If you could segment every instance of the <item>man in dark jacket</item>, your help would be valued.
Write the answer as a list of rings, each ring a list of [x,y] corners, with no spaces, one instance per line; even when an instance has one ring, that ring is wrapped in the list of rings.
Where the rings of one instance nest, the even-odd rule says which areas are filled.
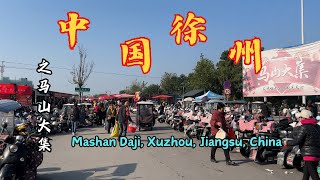
[[[159,115],[165,114],[164,113],[164,107],[165,109],[164,103],[161,103],[160,107],[159,108]]]
[[[261,105],[261,113],[263,114],[264,118],[270,117],[269,116],[269,110],[267,104],[267,102],[263,102],[265,103]]]
[[[117,117],[117,121],[119,122],[120,128],[119,137],[125,137],[127,132],[127,128],[129,119],[131,120],[128,114],[127,109],[129,105],[129,102],[125,102],[120,103],[122,104],[119,109],[119,111]]]
[[[312,110],[313,116],[315,119],[318,115],[318,109],[316,104],[315,103],[314,101],[312,104]]]
[[[72,131],[72,132],[73,137],[76,133],[77,123],[79,122],[80,116],[80,111],[78,106],[77,103],[74,103],[73,114],[73,116],[71,120],[72,129],[71,127]]]
[[[214,139],[215,137],[215,136],[219,130],[219,128],[223,129],[226,133],[228,132],[227,125],[227,123],[224,116],[224,109],[225,105],[222,103],[218,103],[217,108],[217,110],[213,110],[212,115],[211,122],[210,120],[211,128],[211,133]],[[223,149],[225,156],[227,165],[236,165],[235,163],[231,161],[229,152],[229,148],[225,149]],[[217,161],[215,157],[216,151],[218,147],[217,146],[213,146],[211,150],[211,161],[217,163]]]
[[[302,110],[300,114],[302,118],[301,122],[302,126],[298,129],[298,131],[293,139],[293,140],[284,143],[285,145],[292,146],[299,145],[301,154],[303,157],[304,162],[305,160],[304,173],[303,180],[309,180],[309,176],[310,177],[314,180],[320,180],[319,175],[317,171],[317,169],[320,159],[320,126],[315,123],[317,123],[315,119],[311,118],[312,114],[310,111],[306,110]]]

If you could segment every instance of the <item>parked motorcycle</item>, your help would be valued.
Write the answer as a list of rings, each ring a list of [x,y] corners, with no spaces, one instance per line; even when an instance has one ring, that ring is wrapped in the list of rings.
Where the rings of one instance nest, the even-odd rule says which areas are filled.
[[[157,119],[159,123],[164,123],[166,119],[166,115],[164,114],[160,114],[162,115],[159,115]]]
[[[290,169],[295,168],[300,171],[303,171],[304,163],[303,157],[302,156],[300,152],[299,146],[293,146],[295,147],[289,146],[287,147],[283,147],[277,156],[277,164],[286,168],[286,169]],[[288,140],[291,138],[288,138],[284,140]]]
[[[7,128],[7,123],[3,121],[2,126],[2,131],[0,137],[0,154],[2,155],[0,161],[0,179],[6,180],[17,179],[25,179],[32,180],[36,179],[37,167],[42,163],[43,157],[43,153],[38,151],[38,146],[37,141],[38,143],[39,138],[32,136],[35,134],[32,134],[26,137],[18,135],[19,136],[7,135],[3,135]]]
[[[288,169],[295,168],[300,171],[302,171],[304,166],[304,161],[302,156],[300,152],[299,146],[284,146],[278,154],[277,157],[277,164],[281,166],[283,166]],[[291,127],[286,130],[288,131],[282,131],[284,141],[292,140],[292,135],[293,127]]]
[[[59,125],[59,122],[57,117],[56,116],[52,116],[54,117],[51,117],[50,126],[49,124],[51,132],[49,133],[53,134],[60,133],[62,132],[61,125]]]
[[[96,114],[97,113],[93,113],[88,115],[89,119],[89,121],[93,123],[94,124],[98,124],[98,118]]]
[[[255,126],[258,121],[255,119],[251,119],[254,117],[250,116],[242,116],[238,122],[238,133],[239,137],[237,138],[241,138],[243,142],[243,146],[241,148],[240,146],[240,151],[241,155],[247,158],[249,158],[251,151],[250,138],[254,137],[253,131],[254,131]]]
[[[176,109],[171,110],[173,111],[167,112],[166,111],[167,117],[165,122],[171,126],[173,122],[173,120],[176,116],[176,118],[180,117],[176,114],[178,114],[178,110]]]
[[[259,146],[255,147],[252,147],[251,150],[252,155],[251,159],[253,160],[257,160],[259,162],[264,162],[271,158],[275,159],[278,155],[282,148],[278,146]],[[285,120],[281,120],[274,128],[272,132],[258,132],[256,137],[262,139],[269,139],[268,142],[270,142],[273,140],[275,142],[281,138],[280,134],[284,131],[282,130],[287,130],[288,127],[289,129],[289,123],[288,119],[283,119]],[[267,127],[268,127],[270,123],[263,123],[259,125],[256,125],[260,127],[258,127],[258,131],[264,130],[266,126]]]
[[[179,116],[177,118],[176,116],[173,120],[172,125],[171,124],[172,129],[177,130],[181,132],[185,131],[184,130],[184,125],[185,119],[183,117]]]
[[[63,114],[61,115],[60,116],[60,120],[58,125],[61,130],[67,132],[69,131],[71,126],[71,122],[69,121],[67,116],[64,116]]]
[[[191,139],[194,138],[198,138],[199,140],[202,135],[203,135],[204,129],[207,125],[206,125],[202,123],[207,123],[209,122],[211,118],[211,114],[207,113],[201,113],[203,114],[199,114],[196,118],[190,119],[185,122],[187,122],[184,128],[186,130],[184,131],[186,136]]]
[[[210,137],[211,133],[211,128],[209,123],[205,122],[201,122],[199,126],[195,127],[197,128],[197,133],[196,137],[199,141],[201,138],[202,137]]]
[[[188,120],[188,124],[186,128],[185,129],[185,135],[190,139],[196,138],[198,134],[199,136],[200,132],[200,128],[199,127],[198,129],[200,120],[196,119],[198,120]]]

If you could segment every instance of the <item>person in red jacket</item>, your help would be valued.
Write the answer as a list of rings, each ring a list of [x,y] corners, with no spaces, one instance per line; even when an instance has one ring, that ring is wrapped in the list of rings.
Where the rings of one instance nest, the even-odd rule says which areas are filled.
[[[225,105],[222,103],[218,103],[217,106],[217,110],[213,110],[212,115],[211,121],[210,122],[211,128],[211,132],[212,138],[215,138],[215,136],[219,130],[219,128],[223,129],[226,132],[228,132],[227,124],[224,115],[224,109]],[[223,149],[225,156],[227,165],[237,165],[232,161],[231,161],[229,152],[229,148],[227,149]],[[216,163],[218,162],[215,157],[216,151],[218,147],[217,146],[213,146],[211,150],[211,162],[215,162]]]

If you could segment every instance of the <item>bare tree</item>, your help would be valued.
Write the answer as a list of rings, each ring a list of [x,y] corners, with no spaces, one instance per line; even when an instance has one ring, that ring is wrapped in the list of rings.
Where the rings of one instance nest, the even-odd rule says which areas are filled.
[[[94,65],[94,63],[92,62],[87,63],[87,53],[86,49],[82,46],[78,46],[80,58],[80,62],[78,66],[77,67],[74,65],[71,72],[72,78],[71,84],[77,84],[80,89],[84,87],[87,80],[92,72]],[[80,102],[81,100],[83,94],[84,93],[80,91],[79,94],[80,98]]]

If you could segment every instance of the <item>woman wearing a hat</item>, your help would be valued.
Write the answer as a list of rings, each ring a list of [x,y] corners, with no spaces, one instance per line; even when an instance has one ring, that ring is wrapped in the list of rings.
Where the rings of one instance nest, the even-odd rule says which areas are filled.
[[[302,110],[300,114],[301,119],[302,117],[301,124],[302,124],[297,131],[297,132],[293,140],[289,141],[286,143],[288,146],[292,146],[299,145],[301,153],[305,162],[303,180],[309,180],[309,176],[310,177],[314,180],[320,180],[319,173],[318,175],[317,169],[320,159],[320,127],[317,123],[316,119],[312,118],[312,114],[310,111],[306,110]]]

